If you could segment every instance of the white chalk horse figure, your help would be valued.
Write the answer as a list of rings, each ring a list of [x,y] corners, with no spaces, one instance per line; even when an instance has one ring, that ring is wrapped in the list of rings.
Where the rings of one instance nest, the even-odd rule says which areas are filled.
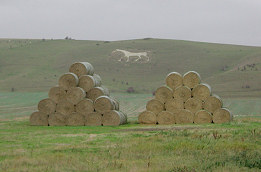
[[[145,61],[149,62],[149,58],[147,52],[142,52],[136,53],[127,51],[125,50],[117,49],[114,51],[112,52],[121,52],[125,55],[118,60],[118,61],[122,61],[122,59],[126,57],[127,58],[126,62],[129,62],[131,56],[132,57],[139,57],[135,60],[134,61],[136,62],[141,59],[142,59],[142,56],[146,57],[148,59]]]

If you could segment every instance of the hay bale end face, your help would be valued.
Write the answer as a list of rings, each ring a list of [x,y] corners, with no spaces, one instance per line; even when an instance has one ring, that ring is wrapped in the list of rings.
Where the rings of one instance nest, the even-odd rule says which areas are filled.
[[[77,75],[76,75],[73,73],[67,73],[63,75],[59,78],[59,86],[65,90],[67,90],[72,87],[77,87],[79,81]]]
[[[48,126],[48,115],[42,112],[36,111],[38,112],[33,112],[30,117],[30,123],[31,125],[44,126]]]
[[[157,116],[157,123],[160,124],[167,124],[165,125],[171,124],[175,124],[176,121],[175,118],[174,114],[170,112],[166,111],[164,111],[160,112]]]
[[[50,126],[64,126],[68,123],[67,122],[68,115],[63,114],[58,112],[54,112],[56,113],[49,115],[48,121]]]
[[[174,113],[175,119],[177,124],[192,123],[193,123],[194,118],[194,114],[190,111],[186,109],[182,109],[178,111],[179,112]]]
[[[94,107],[95,111],[100,112],[102,112],[110,110],[119,110],[119,105],[115,100],[110,98],[111,97],[105,96],[101,96],[97,98],[94,103]]]
[[[212,117],[211,113],[207,112],[209,111],[203,110],[199,110],[201,111],[196,112],[194,118],[194,123],[199,124],[207,123],[211,123],[212,121]]]
[[[93,101],[89,99],[86,98],[82,100],[76,105],[76,112],[80,113],[81,114],[88,114],[94,112],[94,108]]]
[[[128,123],[127,122],[127,116],[121,112],[114,110],[108,110],[110,111],[103,112],[102,121],[102,125],[105,126],[116,126],[124,124]]]
[[[86,93],[82,88],[78,87],[72,87],[71,89],[70,87],[66,94],[66,99],[71,102],[75,105],[85,98],[86,97]]]
[[[176,99],[182,99],[184,103],[185,102],[190,98],[191,98],[191,89],[189,87],[185,86],[181,86],[177,88],[176,88],[173,93],[173,97]]]
[[[85,120],[84,116],[79,113],[75,112],[71,113],[73,114],[68,115],[67,121],[67,125],[70,126],[84,126],[85,122]]]
[[[184,107],[186,107],[184,108],[192,112],[193,114],[202,109],[203,103],[202,105],[202,101],[196,98],[189,98],[185,103]]]
[[[98,97],[103,96],[109,96],[109,92],[107,88],[103,87],[96,87],[92,88],[88,93],[87,91],[87,98],[92,99],[90,100],[95,101]]]
[[[221,109],[217,109],[213,114],[213,122],[216,123],[227,123],[231,121],[232,121],[233,116],[232,115],[230,111],[226,108],[219,108]]]
[[[211,87],[207,84],[199,84],[195,86],[192,90],[192,95],[193,97],[204,101],[205,100],[211,95]]]
[[[141,113],[138,118],[138,122],[141,124],[156,124],[157,120],[156,122],[156,114],[150,111],[145,111]]]
[[[85,117],[85,126],[101,126],[102,124],[102,114],[98,112],[91,112],[93,113],[89,113],[84,115]]]
[[[173,93],[172,89],[167,86],[162,86],[158,88],[155,93],[155,98],[159,100],[164,103],[168,100],[173,98],[172,95],[172,91]]]
[[[165,80],[166,81],[166,85],[172,89],[173,90],[174,90],[178,87],[183,85],[183,79],[182,75],[176,72],[172,72],[168,74]]]
[[[83,75],[93,75],[94,73],[94,69],[92,65],[90,63],[86,62],[78,62],[73,64],[72,64],[69,69],[69,71],[75,74],[79,77]]]
[[[75,108],[73,103],[69,101],[65,100],[63,100],[59,102],[58,103],[56,108],[56,112],[58,112],[62,114],[69,115],[75,111]]]
[[[148,102],[146,106],[146,110],[149,111],[153,112],[157,115],[159,113],[164,110],[164,103],[163,103],[160,101],[156,99],[153,99],[149,101]]]
[[[209,97],[204,101],[203,106],[203,108],[211,113],[214,113],[215,111],[216,110],[222,108],[223,104],[221,99],[220,97],[216,95],[213,95]]]
[[[56,104],[52,99],[48,98],[41,100],[38,104],[38,109],[39,111],[44,113],[46,114],[50,114],[54,113],[56,108]]]
[[[165,104],[165,108],[167,110],[165,111],[174,112],[178,109],[184,109],[184,103],[182,99],[172,99],[168,100]]]
[[[87,92],[92,89],[92,88],[101,86],[101,79],[99,75],[95,74],[93,76],[89,75],[82,75],[79,79],[79,87],[83,88],[85,92]]]
[[[193,88],[200,83],[201,79],[199,74],[197,72],[193,71],[188,71],[190,72],[185,73],[183,77],[183,82],[184,86],[186,86],[192,89]]]
[[[49,90],[48,95],[50,99],[52,99],[57,105],[58,101],[59,101],[66,98],[66,91],[62,88],[58,86],[54,87],[53,87]]]

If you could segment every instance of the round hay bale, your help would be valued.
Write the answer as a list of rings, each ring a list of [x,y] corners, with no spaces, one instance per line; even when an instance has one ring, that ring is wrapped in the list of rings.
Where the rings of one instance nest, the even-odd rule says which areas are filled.
[[[98,97],[103,96],[109,96],[109,92],[107,88],[103,87],[96,87],[92,88],[88,93],[87,91],[87,98],[92,99],[90,100],[95,101]]]
[[[168,100],[165,104],[165,107],[166,111],[173,112],[175,112],[177,108],[178,109],[184,109],[184,103],[182,99],[174,99],[176,98]]]
[[[54,112],[56,113],[49,115],[48,121],[50,126],[65,126],[67,125],[67,121],[68,115],[63,114],[58,112]]]
[[[59,86],[65,90],[67,90],[72,87],[77,87],[79,81],[77,75],[76,75],[73,73],[66,73],[60,77],[59,80]]]
[[[128,123],[127,122],[127,116],[121,112],[114,110],[111,110],[103,112],[102,121],[102,125],[105,126],[116,126],[124,124]]]
[[[194,123],[199,124],[207,123],[211,123],[212,121],[212,117],[211,113],[207,112],[209,111],[203,110],[199,110],[199,111],[195,113],[194,118]]]
[[[193,113],[195,113],[200,110],[201,110],[203,105],[201,100],[200,100],[196,98],[190,98],[185,102],[185,106],[184,104],[185,109],[189,110]]]
[[[177,88],[176,88],[173,93],[173,97],[176,99],[182,99],[184,103],[185,102],[190,98],[191,98],[191,89],[189,87],[185,86],[181,86]]]
[[[182,75],[176,72],[172,72],[168,74],[165,80],[167,86],[171,88],[173,90],[174,90],[178,87],[183,85],[183,79]]]
[[[38,104],[38,109],[39,111],[44,113],[47,114],[51,114],[55,112],[56,108],[56,104],[52,99],[48,98],[41,100]]]
[[[82,88],[78,87],[73,87],[69,89],[66,94],[66,99],[71,102],[75,105],[86,97],[86,93]]]
[[[158,88],[155,93],[155,98],[159,100],[164,103],[168,100],[173,98],[172,96],[173,92],[172,89],[167,86],[162,86]]]
[[[156,115],[162,111],[164,111],[165,107],[164,109],[164,104],[160,101],[156,99],[153,99],[149,101],[148,102],[146,106],[146,110],[149,111],[154,112]]]
[[[85,126],[101,126],[102,124],[102,114],[98,112],[91,112],[93,113],[89,113],[84,115],[85,117]]]
[[[105,96],[101,96],[97,98],[94,103],[94,108],[96,112],[102,112],[110,110],[119,110],[119,105],[115,100],[110,98],[111,97]]]
[[[53,87],[49,90],[48,95],[50,99],[52,99],[57,105],[58,101],[59,101],[66,98],[66,91],[62,88],[58,86],[54,87]]]
[[[94,108],[93,101],[89,99],[86,98],[82,100],[76,105],[76,112],[80,113],[81,114],[88,114],[94,112]]]
[[[48,115],[42,112],[36,111],[37,112],[33,112],[30,117],[30,124],[33,125],[44,126],[48,126]]]
[[[185,73],[183,77],[183,82],[184,86],[186,86],[190,88],[194,88],[197,84],[199,84],[201,80],[200,76],[197,72],[193,71],[188,71],[190,72]]]
[[[75,108],[73,103],[67,100],[61,100],[63,101],[59,101],[56,108],[56,112],[58,112],[65,115],[69,115],[76,110],[75,109]]]
[[[156,114],[150,111],[145,111],[141,113],[140,113],[138,117],[138,122],[141,124],[156,124]]]
[[[79,113],[75,112],[71,113],[73,114],[68,115],[67,121],[67,125],[70,126],[84,126],[85,122],[85,120],[84,116]]]
[[[211,87],[207,84],[201,83],[203,84],[199,84],[195,86],[192,90],[192,97],[199,99],[204,101],[205,100],[211,95]]]
[[[190,111],[186,109],[181,109],[175,113],[173,113],[175,117],[176,123],[178,124],[189,123],[193,123],[194,118],[194,114]]]
[[[95,74],[93,76],[89,75],[82,75],[79,79],[79,87],[83,88],[85,92],[87,92],[91,89],[95,87],[97,87],[101,86],[101,79],[99,75]]]
[[[83,75],[93,75],[94,73],[94,69],[92,65],[90,63],[86,62],[77,62],[73,64],[72,64],[69,69],[69,72],[71,72],[75,74],[79,77]]]
[[[216,95],[213,95],[209,97],[204,101],[203,106],[204,109],[211,113],[214,113],[215,110],[222,108],[223,104],[223,103],[220,97]]]
[[[219,108],[221,109],[217,109],[213,114],[213,122],[216,123],[226,123],[231,121],[232,119],[232,115],[230,111],[226,108]]]
[[[160,112],[157,116],[157,120],[158,124],[168,124],[166,125],[171,124],[175,124],[175,117],[173,113],[167,111],[164,111]]]

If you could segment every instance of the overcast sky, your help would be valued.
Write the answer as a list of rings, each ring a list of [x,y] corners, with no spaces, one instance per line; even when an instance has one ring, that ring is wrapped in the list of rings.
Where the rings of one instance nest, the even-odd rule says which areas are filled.
[[[92,40],[121,40],[143,38],[147,37],[212,42],[261,46],[261,0],[0,0],[0,38],[63,38],[67,36],[77,39]]]

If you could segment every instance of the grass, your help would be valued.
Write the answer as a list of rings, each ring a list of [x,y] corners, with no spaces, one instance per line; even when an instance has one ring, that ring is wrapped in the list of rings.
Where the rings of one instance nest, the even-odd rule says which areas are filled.
[[[29,126],[28,120],[20,120],[4,121],[0,122],[0,170],[3,171],[257,171],[261,169],[261,117],[237,117],[231,124],[184,125],[156,126],[132,124],[116,127],[35,127]]]

